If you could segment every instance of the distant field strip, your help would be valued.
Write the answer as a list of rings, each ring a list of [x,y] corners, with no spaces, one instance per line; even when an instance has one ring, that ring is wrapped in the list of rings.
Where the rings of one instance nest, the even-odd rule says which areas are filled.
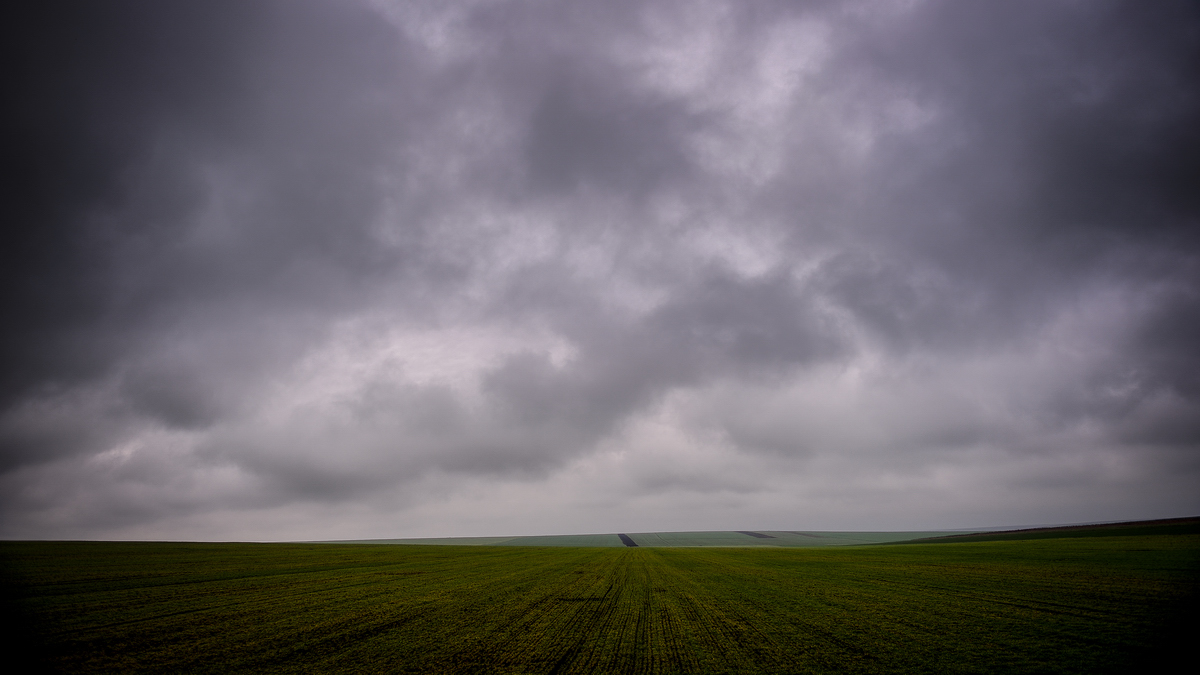
[[[198,544],[66,542],[0,542],[0,560],[19,621],[10,633],[17,646],[40,651],[50,669],[74,673],[334,673],[894,673],[1018,672],[1071,673],[1154,671],[1172,646],[1188,646],[1193,625],[1181,620],[1195,605],[1200,567],[1200,534],[829,548],[406,546],[307,544]]]
[[[619,539],[623,542],[625,546],[630,547],[635,547],[640,546],[635,541],[626,534],[618,534]]]
[[[324,542],[332,543],[415,545],[611,547],[618,548],[628,546],[627,537],[641,547],[765,546],[786,547],[818,547],[888,543],[943,536],[958,533],[941,531],[883,532],[805,532],[783,531],[710,531],[706,532],[666,532],[611,534],[558,535],[508,537],[465,537],[363,540]]]

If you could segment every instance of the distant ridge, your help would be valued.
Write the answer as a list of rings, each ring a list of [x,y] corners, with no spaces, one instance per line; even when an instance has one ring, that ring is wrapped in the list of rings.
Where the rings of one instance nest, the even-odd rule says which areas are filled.
[[[1178,518],[1025,528],[1005,530],[908,531],[900,532],[826,531],[700,531],[480,537],[452,537],[323,541],[318,543],[396,545],[513,546],[588,547],[770,547],[801,548],[882,544],[943,543],[1077,537],[1200,534],[1200,515]]]
[[[995,541],[1033,539],[1120,536],[1200,534],[1200,515],[1177,518],[1076,525],[1054,526],[995,531],[958,533],[931,537],[925,537],[897,543],[950,543],[974,541]]]
[[[868,532],[838,531],[760,531],[653,532],[499,537],[460,537],[329,541],[324,543],[338,543],[408,545],[519,546],[630,547],[768,547],[802,548],[893,543],[946,534],[946,531]],[[963,534],[970,531],[958,530]]]

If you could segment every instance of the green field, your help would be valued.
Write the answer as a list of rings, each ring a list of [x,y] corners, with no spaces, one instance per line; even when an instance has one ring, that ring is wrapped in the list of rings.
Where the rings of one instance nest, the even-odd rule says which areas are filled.
[[[65,672],[451,672],[544,673],[1065,672],[1082,673],[1139,671],[1188,646],[1194,634],[1200,534],[1110,536],[853,547],[655,548],[51,542],[0,542],[9,608],[21,614],[25,635],[9,630],[10,648],[39,653],[50,670]]]

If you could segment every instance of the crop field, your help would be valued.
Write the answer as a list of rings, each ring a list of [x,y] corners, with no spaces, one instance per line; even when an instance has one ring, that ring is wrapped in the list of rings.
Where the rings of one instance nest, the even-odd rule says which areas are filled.
[[[1194,636],[1200,537],[1194,533],[1121,535],[848,547],[788,548],[569,547],[51,542],[0,542],[7,601],[26,632],[9,629],[10,661],[21,650],[39,654],[48,670],[75,673],[379,672],[466,673],[970,673],[999,672],[1076,673],[1145,671],[1189,647]]]

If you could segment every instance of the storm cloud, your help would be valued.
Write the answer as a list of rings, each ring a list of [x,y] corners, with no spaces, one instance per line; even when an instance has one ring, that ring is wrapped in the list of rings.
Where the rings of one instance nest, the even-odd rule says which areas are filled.
[[[6,201],[10,213],[0,249],[3,368],[0,372],[0,537],[26,538],[301,539],[673,530],[953,528],[1181,516],[1200,512],[1200,14],[1194,2],[518,2],[117,1],[35,3],[6,24]]]

